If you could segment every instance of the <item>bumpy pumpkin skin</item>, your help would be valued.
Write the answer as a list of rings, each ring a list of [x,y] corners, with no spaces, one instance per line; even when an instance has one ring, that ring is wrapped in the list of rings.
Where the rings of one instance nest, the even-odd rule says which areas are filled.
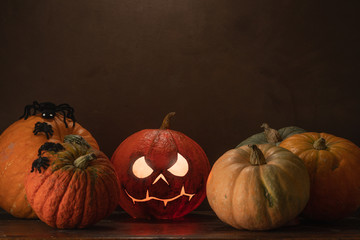
[[[81,135],[91,146],[98,149],[98,144],[91,134],[78,123],[73,128],[70,119],[68,122],[69,127],[66,129],[62,117],[56,117],[53,119],[43,119],[40,115],[31,116],[26,120],[22,119],[17,121],[8,127],[0,136],[0,207],[14,216],[20,218],[36,218],[36,215],[26,200],[24,182],[31,169],[32,162],[39,157],[37,157],[39,147],[48,141],[55,142],[62,142],[65,136],[71,134]],[[47,139],[45,134],[41,133],[35,136],[33,132],[36,122],[45,122],[52,125],[54,132],[53,136]]]
[[[95,149],[85,150],[77,145],[64,143],[65,151],[55,153],[46,152],[43,156],[50,158],[50,165],[45,171],[40,173],[37,171],[31,173],[27,176],[25,188],[28,201],[40,219],[51,227],[63,229],[84,228],[94,224],[112,213],[117,206],[119,194],[119,182],[115,171],[110,161],[105,154]],[[92,159],[88,162],[84,168],[75,166],[75,162],[78,158],[91,155]]]
[[[305,217],[316,220],[336,220],[347,216],[356,211],[360,206],[360,148],[348,140],[325,133],[308,132],[292,136],[281,143],[280,146],[288,149],[301,158],[304,162],[309,172],[311,183],[311,191],[309,201],[303,213]],[[325,139],[326,149],[322,150],[318,150],[314,148],[314,142],[321,138]]]
[[[194,141],[182,133],[167,129],[145,129],[130,136],[121,143],[111,158],[119,177],[120,183],[120,198],[119,205],[129,214],[135,218],[143,218],[172,219],[181,217],[187,214],[199,206],[206,196],[205,188],[207,179],[210,169],[210,164],[202,148]],[[132,167],[135,161],[144,155],[148,165],[153,169],[152,174],[144,178],[138,178],[133,174]],[[180,177],[172,174],[169,170],[170,167],[176,164],[178,152],[188,161],[189,169],[185,176]],[[137,199],[146,199],[147,189],[151,200],[141,202],[132,200],[128,194]],[[168,184],[162,179],[155,181],[160,175],[162,173]],[[184,195],[180,196],[183,186],[185,193],[194,196]],[[176,198],[165,203],[158,199],[171,199]]]
[[[259,230],[267,230],[279,227],[296,217],[304,208],[309,198],[309,176],[302,160],[287,150],[270,144],[257,145],[262,152],[266,160],[266,164],[260,165],[252,165],[250,162],[251,149],[247,146],[242,147],[230,150],[220,157],[215,163],[210,173],[207,184],[207,196],[210,206],[222,221],[238,229]]]
[[[237,147],[246,146],[252,144],[264,144],[269,143],[266,137],[264,132],[262,132],[249,137],[236,146]],[[293,135],[306,132],[304,129],[295,126],[291,126],[289,127],[285,127],[278,130],[278,132],[283,140]],[[281,141],[277,142],[276,141],[275,145],[279,145]]]

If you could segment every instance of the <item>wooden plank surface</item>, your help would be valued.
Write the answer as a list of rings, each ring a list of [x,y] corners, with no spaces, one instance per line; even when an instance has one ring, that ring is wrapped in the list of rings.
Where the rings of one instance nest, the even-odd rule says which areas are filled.
[[[350,217],[337,222],[329,223],[316,223],[307,221],[301,219],[295,224],[270,231],[259,232],[242,230],[235,229],[223,223],[211,211],[194,212],[181,219],[161,221],[157,220],[136,220],[129,217],[126,213],[119,211],[114,212],[112,215],[89,228],[80,230],[62,230],[51,228],[39,220],[27,220],[17,219],[2,211],[0,213],[0,238],[41,239],[268,239],[360,239],[360,217]]]

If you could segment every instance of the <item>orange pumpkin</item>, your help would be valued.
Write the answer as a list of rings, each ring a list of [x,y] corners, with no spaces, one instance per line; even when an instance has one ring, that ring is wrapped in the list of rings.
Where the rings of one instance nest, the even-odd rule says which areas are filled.
[[[283,141],[280,146],[288,149],[301,158],[304,162],[309,172],[311,183],[310,199],[303,213],[304,216],[316,220],[336,220],[347,216],[356,211],[360,206],[360,148],[350,141],[330,134],[324,133],[308,132],[291,136]]]
[[[43,119],[39,113],[38,115],[28,117],[26,120],[22,119],[17,121],[8,127],[0,136],[0,207],[16,217],[23,218],[32,218],[36,217],[34,212],[26,200],[24,186],[24,182],[31,169],[32,163],[37,157],[39,147],[48,141],[53,142],[62,142],[65,136],[71,134],[81,135],[92,147],[99,149],[98,144],[91,134],[78,123],[74,127],[70,120],[67,120],[69,126],[66,128],[63,117],[57,115],[52,119]],[[52,127],[53,134],[47,140],[47,135],[41,132],[35,135],[34,128],[37,122],[46,123]]]
[[[173,112],[165,116],[161,129],[145,129],[131,135],[121,143],[113,155],[112,162],[118,174],[121,185],[119,205],[134,218],[145,218],[172,219],[182,217],[197,208],[206,197],[205,186],[210,169],[210,165],[206,155],[201,147],[193,140],[184,134],[170,129],[170,119],[176,114]]]
[[[285,224],[297,216],[304,208],[309,198],[309,177],[306,168],[301,159],[286,149],[270,144],[264,144],[262,145],[251,145],[251,147],[245,146],[230,150],[220,157],[215,163],[210,173],[207,184],[207,196],[210,206],[222,221],[238,229],[259,230],[266,230],[276,228]]]
[[[97,222],[110,214],[117,206],[119,194],[119,182],[115,171],[109,159],[101,151],[91,148],[84,139],[77,135],[67,135],[64,140],[63,147],[59,152],[45,151],[41,151],[41,157],[45,157],[49,159],[51,165],[44,171],[35,171],[29,174],[25,185],[26,193],[29,202],[40,219],[49,225],[56,228],[84,228]]]

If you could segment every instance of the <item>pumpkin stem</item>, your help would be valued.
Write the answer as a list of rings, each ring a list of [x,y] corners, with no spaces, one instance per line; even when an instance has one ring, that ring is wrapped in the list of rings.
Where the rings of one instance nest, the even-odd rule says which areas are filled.
[[[266,161],[264,156],[262,152],[258,147],[257,145],[253,144],[247,146],[253,150],[251,150],[250,159],[250,163],[253,165],[261,165],[266,164]]]
[[[261,126],[263,129],[264,127],[264,133],[266,138],[268,142],[274,144],[279,142],[283,140],[280,135],[278,131],[270,127],[267,123],[263,123]]]
[[[173,116],[177,113],[173,112],[171,112],[167,114],[163,120],[162,124],[160,128],[161,130],[165,130],[170,128],[170,121],[172,117],[175,117]]]
[[[90,152],[92,153],[89,153],[85,155],[79,157],[75,160],[73,164],[74,164],[75,167],[82,169],[86,169],[90,162],[91,161],[95,159],[96,159],[96,154],[94,152]]]
[[[89,144],[87,142],[84,138],[78,135],[68,135],[64,137],[64,146],[66,150],[60,153],[59,152],[59,157],[62,158],[68,159],[72,162],[75,167],[82,169],[84,169],[89,165],[90,161],[96,159],[96,155]]]
[[[316,150],[326,150],[327,148],[325,139],[321,137],[322,138],[317,139],[314,143],[313,145]]]

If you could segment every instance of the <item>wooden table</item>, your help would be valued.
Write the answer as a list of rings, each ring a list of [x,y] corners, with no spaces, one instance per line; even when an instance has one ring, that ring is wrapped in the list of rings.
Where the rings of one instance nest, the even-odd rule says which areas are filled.
[[[114,212],[112,215],[93,226],[87,229],[77,230],[60,230],[52,228],[48,226],[39,220],[27,220],[17,219],[0,210],[0,238],[42,239],[150,239],[268,239],[360,239],[360,217],[350,217],[337,222],[328,224],[311,222],[300,219],[297,225],[287,226],[272,231],[260,232],[240,230],[235,229],[221,222],[212,211],[196,211],[181,219],[161,221],[155,220],[148,221],[131,219],[126,213],[119,211]]]

